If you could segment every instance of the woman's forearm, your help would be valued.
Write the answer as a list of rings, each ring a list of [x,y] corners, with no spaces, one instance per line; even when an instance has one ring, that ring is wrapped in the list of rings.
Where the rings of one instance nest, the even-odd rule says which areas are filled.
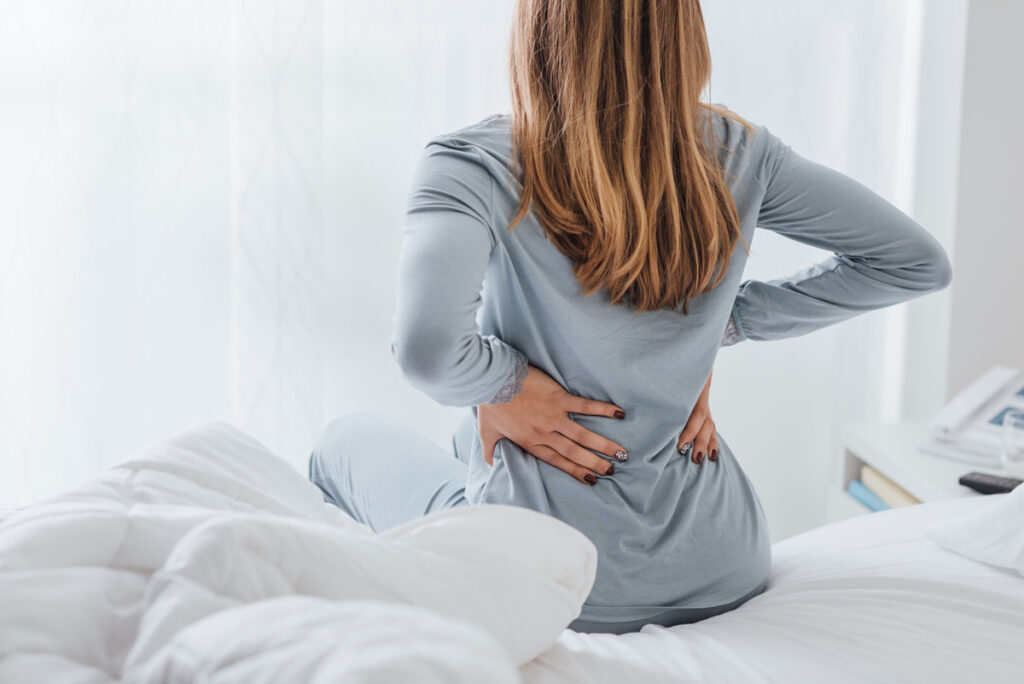
[[[747,280],[740,285],[730,314],[735,328],[724,336],[731,343],[744,340],[769,340],[798,336],[844,320],[863,312],[897,304],[946,287],[952,280],[952,267],[946,253],[936,239],[902,211],[854,179],[798,155],[761,126],[758,134],[769,136],[768,152],[762,171],[766,190],[756,225],[809,245],[833,251],[833,255],[788,277],[765,281]]]

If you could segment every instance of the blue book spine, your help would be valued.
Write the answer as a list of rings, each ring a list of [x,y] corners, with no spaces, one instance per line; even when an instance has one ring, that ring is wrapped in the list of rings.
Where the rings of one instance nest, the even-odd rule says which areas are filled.
[[[849,483],[847,490],[851,495],[866,506],[873,512],[888,509],[891,507],[864,485],[858,478]]]

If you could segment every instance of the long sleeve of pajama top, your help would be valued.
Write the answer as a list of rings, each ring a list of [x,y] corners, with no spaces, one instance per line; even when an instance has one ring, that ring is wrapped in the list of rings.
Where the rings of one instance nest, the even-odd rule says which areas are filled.
[[[768,577],[771,547],[761,503],[721,431],[718,462],[697,466],[675,451],[676,440],[706,381],[720,346],[747,340],[773,340],[795,336],[947,287],[953,275],[950,263],[938,241],[903,212],[854,179],[802,157],[762,125],[752,135],[738,122],[708,111],[744,238],[751,245],[758,227],[831,252],[827,258],[789,276],[772,280],[741,280],[747,256],[738,240],[724,279],[714,288],[691,299],[688,316],[679,308],[639,313],[611,303],[604,288],[584,298],[570,261],[547,239],[532,210],[511,232],[506,229],[518,205],[521,186],[510,170],[510,117],[500,114],[428,141],[416,168],[405,214],[392,351],[408,381],[441,404],[468,408],[462,425],[472,445],[466,495],[469,502],[521,505],[552,515],[585,532],[599,550],[597,579],[580,617],[598,621],[634,620],[672,608],[719,606],[742,596]],[[626,410],[625,420],[572,414],[575,421],[627,447],[630,457],[591,487],[532,457],[506,438],[497,442],[493,466],[486,464],[475,428],[475,405],[509,400],[521,390],[527,362],[549,374],[572,394],[614,403]]]

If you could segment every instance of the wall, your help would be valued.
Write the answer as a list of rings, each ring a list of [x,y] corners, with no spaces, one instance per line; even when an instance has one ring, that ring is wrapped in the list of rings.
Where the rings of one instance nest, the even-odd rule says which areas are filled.
[[[968,19],[962,117],[962,131],[952,306],[949,337],[948,392],[952,396],[993,364],[1004,364],[1024,369],[1024,215],[1019,206],[1024,180],[1021,164],[1024,154],[1024,43],[1019,39],[1024,22],[1024,3],[995,0],[971,0]]]

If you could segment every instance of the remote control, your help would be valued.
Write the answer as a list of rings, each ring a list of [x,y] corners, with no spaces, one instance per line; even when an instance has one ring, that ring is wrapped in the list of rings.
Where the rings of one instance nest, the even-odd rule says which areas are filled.
[[[1023,483],[1023,480],[977,472],[971,472],[964,475],[959,478],[959,483],[983,494],[1004,493],[1012,491],[1015,487]]]

